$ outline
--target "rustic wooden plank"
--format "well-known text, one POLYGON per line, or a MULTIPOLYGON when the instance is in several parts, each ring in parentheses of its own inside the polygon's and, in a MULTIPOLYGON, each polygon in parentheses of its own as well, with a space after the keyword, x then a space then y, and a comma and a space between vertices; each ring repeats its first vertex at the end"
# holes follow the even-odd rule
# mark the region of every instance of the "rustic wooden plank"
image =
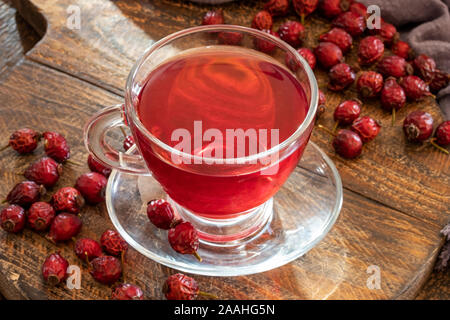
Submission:
MULTIPOLYGON (((420 287, 426 279, 432 266, 442 240, 437 225, 423 222, 346 189, 344 196, 344 206, 339 219, 335 226, 320 244, 305 255, 292 263, 277 269, 259 274, 242 277, 211 277, 195 276, 202 288, 225 299, 342 299, 375 298, 382 299, 412 297, 417 293, 416 282, 420 287), (371 290, 366 287, 367 269, 371 265, 379 265, 381 273, 381 290, 371 290)), ((120 101, 120 97, 94 86, 43 66, 24 60, 0 85, 0 114, 0 129, 6 133, 23 126, 30 126, 40 130, 49 129, 59 131, 67 137, 72 147, 72 159, 80 166, 66 165, 62 178, 46 197, 59 187, 72 185, 78 175, 88 170, 85 164, 87 155, 82 144, 82 125, 90 115, 103 106, 120 101)), ((73 254, 71 244, 54 245, 35 232, 27 230, 17 236, 0 231, 0 291, 8 299, 108 299, 110 289, 93 281, 84 266, 73 254), (40 274, 40 267, 46 256, 58 249, 72 263, 83 269, 82 290, 69 290, 64 287, 50 289, 43 284, 40 274)), ((133 250, 129 250, 126 280, 141 285, 144 289, 147 298, 155 299, 163 298, 160 290, 165 277, 175 271, 145 258, 133 250)), ((42 145, 32 155, 18 156, 12 149, 0 153, 0 194, 3 198, 13 185, 23 179, 18 173, 23 172, 29 162, 43 155, 42 145)), ((86 206, 81 213, 84 226, 80 237, 87 236, 98 239, 101 233, 111 225, 104 204, 96 207, 86 206)))
POLYGON ((450 300, 450 272, 447 271, 441 272, 434 271, 431 275, 422 289, 419 293, 416 299, 421 300, 450 300))
MULTIPOLYGON (((36 21, 36 12, 32 10, 22 10, 30 5, 36 6, 49 23, 49 27, 42 41, 28 54, 29 58, 85 80, 117 93, 122 93, 127 74, 135 60, 153 41, 173 32, 199 24, 203 13, 212 6, 197 5, 191 2, 159 0, 142 2, 137 0, 123 1, 91 0, 81 0, 77 2, 81 10, 81 30, 71 30, 66 27, 68 1, 44 0, 16 0, 19 10, 31 22, 36 21)), ((420 219, 442 226, 448 221, 450 214, 450 157, 429 147, 422 150, 417 146, 406 144, 401 129, 402 120, 409 111, 416 109, 422 109, 431 113, 437 123, 443 119, 435 100, 429 98, 420 103, 410 104, 398 113, 395 127, 390 126, 391 116, 382 111, 377 101, 368 101, 364 103, 363 113, 370 115, 382 122, 383 128, 379 137, 373 142, 367 145, 362 156, 356 160, 346 161, 335 155, 330 144, 330 140, 326 133, 315 130, 313 140, 335 160, 346 188, 420 219)), ((249 26, 253 14, 263 6, 261 1, 239 1, 224 5, 226 22, 249 26)), ((335 106, 345 98, 357 97, 357 93, 353 87, 343 93, 334 93, 326 90, 328 111, 320 122, 329 127, 333 127, 332 112, 335 106)), ((306 23, 308 33, 305 46, 312 47, 317 44, 317 35, 328 30, 330 24, 318 16, 313 15, 306 23)), ((327 76, 323 71, 315 70, 321 88, 327 87, 327 76)), ((355 67, 357 44, 347 56, 347 61, 355 67)), ((275 27, 284 20, 297 17, 293 16, 276 20, 275 27)))

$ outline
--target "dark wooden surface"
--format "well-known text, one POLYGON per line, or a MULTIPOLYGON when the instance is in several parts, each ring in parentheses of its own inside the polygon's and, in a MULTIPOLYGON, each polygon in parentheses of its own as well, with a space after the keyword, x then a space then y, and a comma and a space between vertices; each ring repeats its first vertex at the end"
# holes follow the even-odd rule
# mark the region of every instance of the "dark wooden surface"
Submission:
MULTIPOLYGON (((382 120, 385 125, 380 136, 364 150, 363 156, 358 160, 344 161, 332 153, 327 136, 315 129, 313 140, 332 156, 342 176, 345 188, 343 211, 336 225, 323 241, 306 255, 290 264, 272 271, 246 277, 224 278, 197 277, 203 290, 218 294, 222 298, 320 299, 325 298, 414 298, 429 275, 442 242, 438 231, 449 218, 449 158, 430 148, 420 151, 405 145, 398 121, 393 129, 388 125, 390 116, 380 111, 375 102, 365 103, 364 112, 382 120), (381 290, 368 290, 366 268, 377 264, 381 270, 381 290)), ((201 15, 209 7, 194 5, 188 2, 156 1, 151 2, 91 0, 78 1, 82 14, 82 30, 69 30, 65 25, 69 1, 17 0, 15 4, 21 13, 43 38, 23 59, 24 49, 13 50, 1 49, 0 56, 14 55, 15 62, 8 65, 0 78, 0 126, 5 133, 26 125, 41 130, 50 128, 65 133, 72 147, 72 159, 82 166, 66 166, 64 176, 55 188, 73 184, 77 175, 86 171, 85 160, 87 156, 81 141, 83 124, 90 115, 100 108, 120 101, 126 75, 133 62, 143 49, 164 35, 199 23, 201 15)), ((70 245, 53 246, 41 236, 27 230, 16 236, 0 232, 0 291, 6 298, 55 299, 100 299, 109 297, 109 289, 94 282, 72 253, 70 245), (46 255, 60 249, 72 262, 83 268, 82 290, 50 289, 42 284, 39 268, 46 255)), ((162 298, 160 291, 164 278, 175 271, 148 260, 131 249, 125 278, 142 286, 148 298, 162 298)), ((5 195, 10 187, 22 178, 15 173, 23 171, 29 161, 43 153, 40 147, 32 156, 20 157, 10 150, 0 154, 1 194, 5 195)), ((104 206, 84 208, 81 216, 85 223, 82 234, 96 238, 110 225, 104 206)), ((227 22, 247 25, 261 2, 224 5, 227 22)), ((315 34, 326 31, 327 25, 318 16, 308 20, 308 46, 314 45, 315 34)), ((434 275, 419 298, 438 298, 432 288, 446 284, 441 275, 434 275)), ((331 110, 344 97, 327 91, 328 111, 322 123, 331 127, 331 110)), ((407 111, 417 107, 431 112, 437 121, 441 117, 434 101, 429 99, 419 105, 408 105, 407 111)), ((13 30, 8 38, 12 45, 18 45, 12 40, 23 37, 13 30)), ((326 85, 326 76, 318 70, 319 84, 326 85)), ((5 4, 1 11, 13 12, 9 5, 5 4)), ((351 97, 356 95, 352 88, 345 95, 351 97)))

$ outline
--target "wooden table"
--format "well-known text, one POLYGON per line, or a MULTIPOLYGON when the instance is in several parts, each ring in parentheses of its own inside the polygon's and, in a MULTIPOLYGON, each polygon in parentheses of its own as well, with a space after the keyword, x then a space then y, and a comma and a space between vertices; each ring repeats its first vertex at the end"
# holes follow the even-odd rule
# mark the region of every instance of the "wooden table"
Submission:
MULTIPOLYGON (((362 112, 381 120, 384 127, 376 140, 366 146, 362 156, 356 160, 344 160, 333 153, 328 135, 316 129, 312 138, 335 162, 344 183, 344 205, 338 222, 322 242, 304 256, 285 266, 265 273, 242 277, 218 278, 196 276, 202 289, 226 299, 383 299, 414 298, 429 276, 443 240, 438 232, 450 218, 450 174, 449 157, 429 147, 421 149, 405 142, 400 123, 408 112, 415 109, 428 110, 437 122, 443 120, 438 107, 431 97, 419 103, 411 104, 399 112, 395 126, 390 126, 390 115, 382 111, 377 102, 367 101, 362 112), (369 289, 366 284, 369 276, 366 269, 372 265, 379 265, 381 273, 381 289, 369 289)), ((82 128, 87 118, 102 107, 121 102, 125 79, 133 63, 142 52, 156 40, 175 31, 199 24, 203 13, 210 8, 183 1, 138 1, 76 0, 81 12, 81 30, 67 28, 68 7, 74 1, 65 0, 1 0, 0 13, 2 46, 0 50, 0 124, 4 144, 7 140, 7 133, 26 125, 39 130, 54 130, 65 134, 72 148, 72 158, 79 166, 66 165, 64 174, 55 188, 73 185, 76 177, 89 169, 85 164, 87 155, 82 142, 82 128), (10 1, 37 33, 30 30, 20 18, 15 17, 10 1)), ((108 299, 110 289, 93 281, 82 264, 74 255, 70 244, 55 246, 36 233, 26 230, 17 236, 0 232, 0 292, 6 299, 108 299), (83 269, 82 290, 70 290, 64 287, 49 288, 41 281, 40 268, 46 256, 58 249, 72 263, 83 269)), ((141 285, 149 299, 162 299, 161 287, 164 279, 175 271, 158 264, 130 249, 126 274, 127 281, 141 285)), ((4 197, 13 185, 23 179, 18 173, 23 172, 29 162, 43 154, 42 145, 31 155, 19 156, 11 149, 0 154, 1 193, 4 197)), ((84 208, 81 214, 84 225, 81 236, 97 238, 110 225, 104 205, 84 208)), ((227 23, 249 26, 252 16, 263 4, 259 1, 241 1, 223 6, 227 23)), ((317 35, 329 29, 329 24, 317 15, 307 19, 308 35, 305 46, 315 46, 317 35)), ((320 123, 332 127, 332 111, 341 99, 357 96, 352 88, 341 94, 326 92, 328 109, 320 123)), ((319 86, 326 87, 326 73, 316 70, 319 86)), ((346 59, 355 66, 355 47, 346 59)), ((426 292, 422 297, 429 298, 426 292)))

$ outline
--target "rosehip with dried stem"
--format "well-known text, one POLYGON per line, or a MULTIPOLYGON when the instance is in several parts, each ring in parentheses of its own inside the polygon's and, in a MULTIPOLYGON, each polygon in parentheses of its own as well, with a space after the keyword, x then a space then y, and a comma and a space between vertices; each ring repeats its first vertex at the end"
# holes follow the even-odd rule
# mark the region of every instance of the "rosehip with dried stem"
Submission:
POLYGON ((59 252, 51 254, 47 257, 42 267, 42 274, 45 282, 50 285, 54 286, 63 282, 68 276, 67 271, 69 264, 67 260, 61 256, 59 252))
POLYGON ((333 18, 349 10, 350 4, 353 1, 349 0, 322 0, 320 4, 320 8, 322 13, 328 18, 333 18))
POLYGON ((288 20, 279 27, 278 32, 279 35, 281 39, 289 44, 295 48, 301 45, 305 35, 305 28, 300 22, 288 20))
POLYGON ((271 15, 268 11, 264 10, 258 12, 255 16, 252 21, 251 27, 260 30, 271 30, 273 25, 273 20, 271 15))
MULTIPOLYGON (((273 52, 276 48, 276 44, 270 41, 259 38, 255 38, 254 40, 254 44, 257 50, 261 51, 261 52, 269 54, 273 52)), ((271 30, 261 30, 261 31, 269 34, 277 38, 279 38, 279 34, 271 30)))
POLYGON ((334 138, 332 143, 336 153, 344 158, 350 159, 358 157, 361 153, 363 144, 360 136, 356 133, 350 130, 344 129, 340 129, 337 133, 334 138))
POLYGON ((429 82, 433 79, 436 69, 436 64, 434 60, 430 57, 424 54, 421 54, 414 59, 412 65, 413 63, 414 70, 416 75, 422 78, 425 82, 429 82))
POLYGON ((413 67, 402 58, 394 55, 395 56, 390 56, 382 58, 377 66, 378 71, 384 76, 387 77, 393 76, 392 77, 400 78, 413 73, 413 67))
POLYGON ((30 165, 25 172, 24 175, 27 179, 35 182, 38 184, 43 185, 47 188, 53 187, 57 182, 63 171, 63 166, 51 158, 47 157, 43 157, 30 165))
POLYGON ((405 93, 403 89, 397 82, 395 78, 389 77, 385 82, 383 88, 381 92, 381 104, 384 109, 392 112, 392 126, 395 122, 395 115, 396 111, 400 109, 405 105, 406 101, 406 97, 405 93))
POLYGON ((108 178, 112 170, 111 169, 111 168, 105 166, 99 162, 91 155, 89 155, 88 158, 87 162, 89 167, 91 171, 100 173, 101 174, 108 178))
POLYGON ((360 65, 368 65, 372 64, 377 61, 383 56, 384 50, 384 45, 382 41, 378 38, 374 36, 368 36, 363 38, 360 42, 358 53, 358 60, 360 65))
POLYGON ((437 93, 442 89, 448 86, 448 85, 450 81, 450 75, 446 73, 439 70, 435 70, 432 81, 429 84, 430 91, 433 93, 437 93))
POLYGON ((304 18, 314 12, 317 8, 319 1, 320 0, 294 0, 292 1, 295 12, 299 15, 301 19, 301 23, 304 23, 304 18))
POLYGON ((360 95, 364 98, 372 98, 376 97, 380 93, 383 88, 383 76, 375 71, 366 71, 361 74, 358 79, 356 85, 357 85, 357 89, 360 95))
POLYGON ((346 88, 352 84, 355 80, 356 76, 353 70, 349 65, 344 63, 341 63, 336 65, 331 68, 328 74, 330 81, 328 85, 328 88, 333 91, 340 91, 346 88))
POLYGON ((223 11, 220 9, 216 9, 218 10, 211 10, 205 13, 202 20, 202 25, 209 25, 224 24, 224 20, 223 11))
POLYGON ((198 235, 196 230, 190 222, 181 222, 173 228, 169 230, 168 235, 168 239, 171 246, 176 252, 183 254, 192 254, 200 261, 202 260, 197 251, 199 247, 199 242, 198 235))
POLYGON ((396 41, 392 46, 391 50, 394 54, 403 58, 406 60, 410 60, 413 56, 414 55, 412 50, 407 42, 401 41, 396 41))
POLYGON ((123 262, 123 260, 125 255, 128 249, 128 245, 118 232, 114 231, 115 230, 107 229, 102 235, 100 239, 100 242, 103 249, 109 254, 116 256, 121 256, 123 262))
POLYGON ((264 5, 264 9, 268 11, 272 16, 281 16, 286 15, 289 9, 289 0, 270 0, 264 5))
POLYGON ((28 219, 28 225, 34 230, 40 232, 45 231, 49 228, 53 221, 55 217, 55 211, 53 207, 49 203, 45 202, 36 202, 31 205, 28 211, 27 215, 28 219))
POLYGON ((432 95, 429 90, 429 87, 423 80, 416 76, 411 75, 400 79, 399 83, 405 91, 406 97, 412 101, 417 101, 427 96, 431 96, 432 95))
POLYGON ((107 183, 106 177, 96 172, 91 172, 81 175, 76 181, 75 188, 78 190, 86 201, 91 204, 97 204, 105 200, 105 191, 107 183))
POLYGON ((449 154, 449 153, 446 149, 442 148, 442 147, 450 145, 450 121, 443 121, 437 128, 435 132, 435 136, 434 138, 430 140, 433 145, 445 153, 449 154))
POLYGON ((122 268, 121 263, 116 257, 110 256, 101 256, 92 260, 90 267, 90 273, 95 280, 103 284, 108 285, 112 284, 118 281, 122 275, 122 268))
POLYGON ((370 32, 379 36, 386 45, 390 45, 398 40, 399 36, 399 35, 394 25, 393 25, 382 20, 381 24, 379 29, 371 29, 370 32))
POLYGON ((343 55, 341 50, 338 46, 333 43, 329 42, 320 42, 316 48, 314 49, 314 53, 317 60, 325 69, 329 69, 335 65, 341 63, 343 60, 343 55))
POLYGON ((45 194, 46 191, 44 186, 36 184, 34 181, 24 181, 15 185, 12 189, 7 196, 6 201, 12 204, 16 204, 26 208, 32 204, 40 199, 41 195, 45 194))
POLYGON ((61 134, 54 132, 44 132, 43 134, 45 153, 50 157, 59 162, 63 162, 70 158, 70 148, 65 138, 61 134))
POLYGON ((82 227, 82 222, 76 215, 69 213, 63 212, 56 216, 53 221, 51 225, 50 230, 48 237, 50 240, 56 243, 59 242, 70 240, 77 235, 80 231, 82 227))
POLYGON ((85 201, 80 192, 76 189, 72 187, 65 187, 56 191, 52 198, 52 204, 56 212, 64 211, 75 214, 78 214, 80 210, 84 205, 85 201))
POLYGON ((9 139, 8 145, 0 149, 2 151, 7 148, 10 147, 20 154, 24 154, 33 152, 36 148, 41 137, 39 133, 34 130, 27 128, 22 128, 12 133, 9 139))
POLYGON ((6 231, 12 233, 16 233, 20 232, 24 228, 26 221, 26 217, 24 209, 18 205, 12 204, 7 207, 2 209, 0 213, 0 226, 6 231))
POLYGON ((193 300, 199 295, 215 299, 217 298, 216 296, 211 294, 200 291, 196 280, 183 274, 178 273, 168 277, 163 286, 163 292, 168 300, 193 300))
POLYGON ((134 139, 132 135, 127 135, 124 140, 123 143, 123 147, 126 152, 128 150, 135 144, 134 139))
POLYGON ((318 90, 318 96, 319 94, 318 101, 318 107, 316 113, 316 120, 320 118, 323 113, 324 115, 324 113, 326 109, 326 97, 324 93, 320 90, 318 90))
POLYGON ((111 298, 111 300, 143 300, 144 298, 144 294, 141 288, 135 285, 127 283, 123 283, 116 286, 112 289, 111 298))
POLYGON ((98 257, 102 256, 102 250, 100 244, 96 241, 92 239, 88 238, 82 238, 77 240, 74 247, 74 251, 78 258, 86 262, 88 262, 98 257))
POLYGON ((357 100, 346 100, 338 105, 335 110, 334 113, 334 119, 336 122, 336 128, 339 123, 342 124, 350 124, 360 116, 361 110, 361 102, 357 100))
POLYGON ((347 32, 353 37, 361 35, 364 31, 366 27, 366 23, 365 18, 356 13, 348 11, 339 15, 333 22, 333 26, 338 27, 343 29, 347 32))
POLYGON ((353 123, 351 127, 351 131, 352 130, 358 134, 363 142, 364 143, 366 143, 372 141, 378 134, 381 128, 381 126, 379 122, 368 116, 363 116, 363 117, 356 119, 353 123))
POLYGON ((168 230, 176 226, 180 221, 180 220, 175 217, 174 211, 170 203, 163 199, 156 199, 148 202, 147 207, 147 215, 150 221, 158 228, 168 230))
POLYGON ((344 53, 348 52, 351 48, 353 40, 351 35, 347 33, 344 29, 338 28, 332 28, 331 30, 324 34, 320 35, 319 40, 321 42, 329 42, 333 43, 339 47, 343 53, 344 53))
POLYGON ((403 126, 403 130, 407 139, 413 142, 421 142, 426 140, 432 136, 433 130, 433 119, 429 113, 422 111, 414 111, 407 115, 407 116, 404 120, 403 126))

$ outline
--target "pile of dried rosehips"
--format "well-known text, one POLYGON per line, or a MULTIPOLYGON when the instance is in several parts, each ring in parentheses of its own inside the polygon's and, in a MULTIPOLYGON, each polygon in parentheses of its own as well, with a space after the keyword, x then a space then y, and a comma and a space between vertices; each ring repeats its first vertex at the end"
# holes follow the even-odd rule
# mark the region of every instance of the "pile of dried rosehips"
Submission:
MULTIPOLYGON (((318 65, 329 72, 328 91, 343 91, 355 83, 358 94, 363 99, 379 98, 383 109, 392 112, 392 122, 395 122, 395 112, 404 107, 407 101, 415 102, 449 85, 450 75, 437 69, 435 61, 424 54, 416 56, 406 42, 399 40, 399 35, 395 27, 381 18, 380 29, 367 29, 366 20, 368 16, 367 9, 364 4, 351 0, 292 0, 292 7, 302 22, 290 20, 283 22, 276 32, 272 31, 274 19, 288 14, 290 10, 289 0, 271 0, 263 5, 263 10, 258 12, 252 20, 251 27, 261 30, 281 39, 297 49, 298 53, 305 58, 312 70, 318 65), (319 36, 318 45, 314 48, 301 47, 305 36, 304 18, 317 10, 324 17, 332 21, 331 30, 319 36), (344 56, 352 47, 355 37, 360 39, 357 52, 359 66, 353 67, 344 62, 344 56), (390 48, 393 55, 386 55, 385 48, 390 48), (357 72, 363 68, 376 69, 357 72)), ((362 144, 373 140, 380 130, 380 122, 366 116, 359 118, 362 103, 356 99, 340 103, 334 113, 335 122, 341 125, 351 125, 351 130, 343 129, 334 134, 333 145, 336 152, 344 158, 355 158, 361 154, 362 144), (358 109, 355 105, 357 100, 358 109)), ((447 124, 443 123, 429 142, 447 154, 448 150, 441 147, 448 145, 445 138, 437 137, 445 135, 447 124)), ((207 25, 225 23, 222 10, 208 11, 203 19, 202 24, 207 25)), ((272 53, 275 47, 266 41, 255 41, 254 48, 268 54, 272 53)), ((319 106, 316 119, 325 111, 326 96, 319 89, 319 106)), ((295 66, 292 57, 286 55, 286 66, 295 71, 295 66)), ((409 129, 411 133, 406 135, 409 141, 424 141, 421 137, 412 139, 416 131, 409 129)), ((240 41, 224 42, 228 44, 236 44, 240 41)), ((239 35, 234 36, 235 41, 239 35)))

